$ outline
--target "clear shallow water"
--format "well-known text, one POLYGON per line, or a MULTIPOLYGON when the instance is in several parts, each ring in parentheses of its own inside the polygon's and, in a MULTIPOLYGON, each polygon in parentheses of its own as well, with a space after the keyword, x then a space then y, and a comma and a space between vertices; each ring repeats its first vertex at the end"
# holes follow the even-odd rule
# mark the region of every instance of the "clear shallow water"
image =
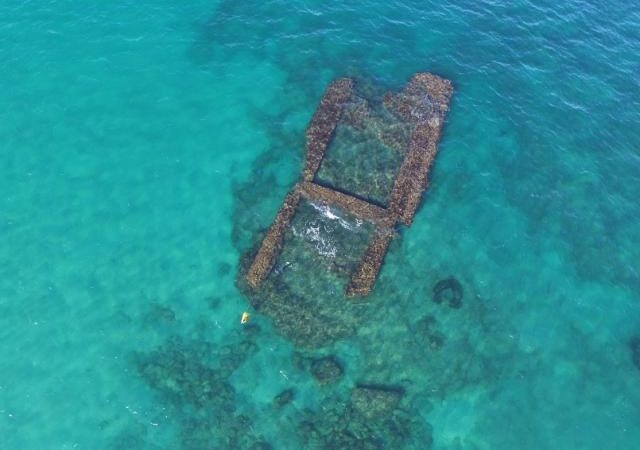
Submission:
POLYGON ((629 341, 640 333, 640 226, 640 139, 636 130, 640 114, 640 16, 624 3, 374 2, 345 6, 313 2, 122 2, 109 5, 50 2, 23 3, 9 0, 0 5, 1 108, 0 129, 0 447, 8 449, 136 449, 225 448, 247 447, 262 439, 276 449, 300 448, 301 418, 321 423, 317 408, 344 406, 354 382, 406 383, 410 411, 424 423, 405 442, 409 448, 425 448, 431 434, 434 449, 631 449, 640 441, 640 371, 634 366, 629 341), (392 245, 371 303, 352 335, 327 348, 299 351, 258 313, 251 320, 261 328, 248 333, 238 326, 239 313, 250 308, 234 282, 241 253, 256 242, 258 228, 267 226, 302 164, 303 130, 327 82, 338 75, 364 76, 396 88, 417 70, 430 70, 453 80, 456 90, 430 189, 413 224, 392 245), (339 383, 319 387, 309 374, 307 358, 336 353, 346 370, 339 383), (431 302, 433 284, 453 275, 464 289, 463 306, 456 310, 431 302), (419 320, 430 315, 445 342, 439 352, 424 352, 419 320), (293 404, 275 409, 273 397, 291 386, 297 390, 293 404))

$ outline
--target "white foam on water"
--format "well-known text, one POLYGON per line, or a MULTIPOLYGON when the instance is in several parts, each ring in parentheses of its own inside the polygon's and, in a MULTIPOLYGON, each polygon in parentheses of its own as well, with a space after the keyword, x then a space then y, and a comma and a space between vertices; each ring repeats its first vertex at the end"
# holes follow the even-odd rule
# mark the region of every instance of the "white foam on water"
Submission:
POLYGON ((304 238, 313 243, 315 248, 319 255, 330 258, 334 258, 337 253, 337 248, 333 243, 323 237, 320 229, 320 225, 314 222, 310 222, 302 232, 298 231, 295 227, 292 227, 292 231, 295 236, 304 238))
POLYGON ((314 209, 321 213, 320 214, 329 219, 337 221, 342 227, 346 229, 351 231, 355 231, 362 225, 363 221, 356 218, 353 222, 351 222, 338 215, 327 205, 310 202, 314 209))

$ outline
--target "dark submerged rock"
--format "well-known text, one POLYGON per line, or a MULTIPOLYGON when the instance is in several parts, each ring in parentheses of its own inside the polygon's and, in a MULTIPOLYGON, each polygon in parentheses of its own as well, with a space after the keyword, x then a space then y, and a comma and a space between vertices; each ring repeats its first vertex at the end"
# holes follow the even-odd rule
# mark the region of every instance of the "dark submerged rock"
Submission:
POLYGON ((352 392, 351 400, 337 402, 335 398, 326 400, 317 410, 306 410, 302 412, 303 416, 298 425, 298 430, 302 443, 301 448, 310 448, 326 450, 372 450, 414 448, 431 449, 432 435, 431 428, 414 409, 405 410, 400 405, 403 394, 402 390, 394 387, 384 386, 358 385, 352 392))
POLYGON ((247 449, 264 442, 263 438, 253 432, 251 418, 237 413, 235 392, 228 379, 231 375, 256 349, 255 343, 244 340, 232 342, 222 347, 216 346, 204 341, 187 341, 179 339, 171 339, 164 345, 151 352, 137 354, 133 361, 142 380, 157 393, 163 402, 180 417, 178 424, 179 429, 178 436, 181 442, 181 448, 247 449))
POLYGON ((231 272, 232 268, 231 264, 230 264, 226 262, 223 262, 218 265, 218 274, 221 276, 225 276, 229 274, 231 272))
POLYGON ((637 337, 632 338, 629 345, 630 345, 632 360, 637 369, 640 370, 640 336, 635 336, 637 337))
POLYGON ((432 431, 430 425, 424 421, 414 409, 405 409, 400 405, 404 393, 401 389, 391 386, 358 385, 352 392, 351 398, 346 401, 338 401, 334 398, 327 400, 317 411, 306 410, 302 412, 303 416, 297 427, 303 444, 302 448, 310 448, 326 450, 375 450, 413 448, 430 449, 432 444, 432 431))
POLYGON ((293 401, 295 397, 295 389, 290 388, 283 391, 274 397, 274 405, 280 408, 285 406, 293 401))
POLYGON ((438 350, 442 348, 445 342, 446 338, 444 334, 436 330, 437 324, 437 320, 432 315, 426 315, 417 321, 413 328, 415 342, 416 342, 422 345, 427 344, 429 349, 434 350, 438 350))
POLYGON ((329 356, 321 358, 315 359, 311 362, 311 372, 314 378, 321 384, 331 383, 337 381, 343 374, 343 369, 341 364, 335 356, 329 356))
POLYGON ((212 298, 208 298, 207 301, 209 308, 213 309, 214 310, 218 308, 222 302, 221 298, 217 297, 210 297, 212 298))
POLYGON ((435 326, 436 326, 437 322, 434 316, 430 315, 425 315, 417 321, 413 328, 415 334, 419 336, 428 336, 432 331, 435 326))
POLYGON ((244 325, 243 330, 246 335, 250 337, 254 337, 258 335, 261 331, 261 329, 260 325, 251 322, 244 325))
POLYGON ((165 325, 173 323, 176 319, 176 315, 174 311, 169 307, 159 303, 152 303, 149 308, 148 312, 145 314, 144 319, 145 322, 150 325, 165 325))
POLYGON ((351 403, 354 409, 368 419, 384 417, 392 413, 398 406, 404 394, 404 390, 402 388, 391 386, 365 385, 359 385, 352 390, 351 403))
POLYGON ((198 407, 211 403, 215 403, 230 406, 233 402, 234 392, 232 388, 217 371, 201 363, 199 359, 176 345, 172 345, 152 353, 137 361, 138 370, 141 376, 150 386, 175 402, 181 404, 188 403, 198 407))
POLYGON ((331 294, 319 299, 296 294, 292 288, 279 277, 271 277, 266 279, 262 286, 258 289, 247 289, 247 284, 238 284, 255 310, 271 318, 276 329, 284 336, 292 341, 298 348, 313 349, 326 346, 339 339, 354 334, 356 329, 355 324, 363 319, 351 310, 344 308, 344 299, 331 298, 331 294))
POLYGON ((463 290, 462 286, 458 280, 453 277, 451 277, 438 281, 433 288, 433 301, 438 304, 446 302, 451 308, 456 309, 460 308, 462 306, 463 290))
POLYGON ((445 337, 442 333, 436 332, 434 332, 428 336, 428 341, 429 345, 432 350, 438 350, 442 348, 445 342, 445 337))

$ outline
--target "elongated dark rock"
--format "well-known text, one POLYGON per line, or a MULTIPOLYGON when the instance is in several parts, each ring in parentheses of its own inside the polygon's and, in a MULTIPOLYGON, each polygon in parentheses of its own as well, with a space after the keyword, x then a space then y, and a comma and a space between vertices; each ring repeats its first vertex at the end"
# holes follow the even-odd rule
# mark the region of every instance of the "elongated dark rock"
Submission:
POLYGON ((374 284, 390 243, 393 237, 393 231, 386 229, 381 229, 376 231, 370 241, 363 257, 353 274, 346 290, 346 296, 366 295, 370 292, 374 284))
POLYGON ((311 201, 339 207, 356 218, 376 223, 386 223, 389 217, 388 210, 368 202, 332 189, 310 182, 304 182, 300 184, 300 191, 302 196, 311 201))
POLYGON ((278 212, 274 221, 263 240, 259 249, 247 273, 246 278, 248 285, 252 288, 256 288, 266 277, 272 269, 278 257, 282 244, 283 236, 293 217, 301 196, 296 186, 294 189, 286 196, 282 206, 278 212))
POLYGON ((323 97, 306 130, 306 156, 305 165, 303 171, 303 179, 307 181, 312 181, 324 157, 325 152, 330 142, 341 115, 344 104, 349 98, 351 94, 353 82, 350 78, 341 78, 332 82, 326 90, 323 97))
POLYGON ((404 119, 414 124, 408 151, 394 182, 390 198, 389 209, 404 225, 410 225, 420 202, 422 195, 428 184, 428 174, 436 155, 437 147, 452 91, 452 87, 449 81, 428 73, 420 73, 415 75, 402 92, 398 94, 390 94, 386 96, 384 102, 386 107, 404 119))
POLYGON ((423 193, 427 186, 428 171, 432 164, 436 154, 436 145, 438 129, 435 129, 427 123, 419 123, 415 128, 412 134, 409 149, 397 176, 390 196, 389 209, 405 225, 411 224, 423 193))

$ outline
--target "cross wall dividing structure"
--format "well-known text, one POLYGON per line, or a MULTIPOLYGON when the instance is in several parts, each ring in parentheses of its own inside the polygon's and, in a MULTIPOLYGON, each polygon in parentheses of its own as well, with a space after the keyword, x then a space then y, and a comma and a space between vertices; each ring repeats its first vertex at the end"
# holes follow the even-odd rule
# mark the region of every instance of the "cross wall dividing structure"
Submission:
POLYGON ((416 73, 400 93, 388 93, 383 100, 384 106, 399 118, 411 124, 411 135, 404 158, 394 180, 387 207, 383 207, 332 188, 313 182, 342 115, 345 105, 352 96, 354 81, 349 78, 340 78, 329 84, 306 130, 306 157, 301 179, 287 195, 251 264, 246 275, 247 284, 252 288, 257 288, 273 269, 283 244, 283 237, 293 218, 301 198, 315 203, 338 207, 357 218, 372 223, 375 227, 364 254, 351 277, 345 292, 347 296, 367 295, 372 289, 391 240, 395 234, 394 229, 399 222, 407 226, 411 224, 428 181, 428 173, 436 154, 439 139, 452 92, 452 86, 450 81, 429 73, 416 73))

